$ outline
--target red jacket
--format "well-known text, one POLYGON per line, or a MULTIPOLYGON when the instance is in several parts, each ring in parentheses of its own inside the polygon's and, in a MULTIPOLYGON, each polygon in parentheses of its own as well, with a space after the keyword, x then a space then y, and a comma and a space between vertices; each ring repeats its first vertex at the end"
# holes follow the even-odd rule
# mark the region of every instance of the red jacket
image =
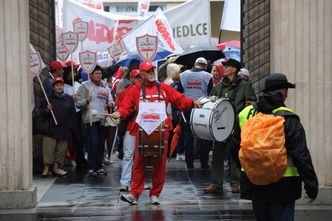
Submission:
MULTIPOLYGON (((187 98, 183 95, 170 86, 164 83, 160 83, 160 100, 165 102, 167 108, 169 102, 178 109, 181 110, 188 110, 193 108, 193 101, 191 98, 187 98)), ((142 83, 140 82, 130 88, 123 101, 120 105, 117 111, 121 113, 121 118, 128 118, 133 114, 137 115, 138 111, 139 104, 139 100, 143 100, 141 85, 142 87, 142 83)), ((152 102, 158 100, 158 88, 156 84, 152 86, 145 86, 146 96, 146 100, 152 102)), ((130 129, 130 133, 132 136, 136 136, 138 129, 138 123, 133 123, 130 129)), ((168 126, 169 130, 172 130, 172 125, 171 120, 167 114, 167 118, 165 121, 166 126, 168 126)), ((134 122, 136 121, 136 116, 131 120, 134 122)))
MULTIPOLYGON (((134 85, 130 85, 130 86, 121 91, 117 97, 115 101, 115 104, 118 108, 120 106, 124 99, 126 95, 132 87, 134 85)), ((131 130, 129 129, 131 128, 133 123, 135 122, 131 120, 129 122, 128 120, 127 126, 127 130, 131 130)))

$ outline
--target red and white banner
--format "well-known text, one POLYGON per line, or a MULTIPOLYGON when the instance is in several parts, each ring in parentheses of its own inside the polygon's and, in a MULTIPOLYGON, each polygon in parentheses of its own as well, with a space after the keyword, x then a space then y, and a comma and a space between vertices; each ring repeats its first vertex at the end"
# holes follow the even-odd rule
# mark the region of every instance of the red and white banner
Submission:
POLYGON ((78 22, 77 22, 73 24, 73 28, 74 32, 78 33, 79 37, 79 41, 82 42, 86 39, 88 32, 88 22, 80 21, 78 22))
POLYGON ((149 12, 150 0, 139 0, 138 3, 138 15, 139 17, 143 17, 147 16, 148 10, 149 12))
MULTIPOLYGON (((134 29, 138 24, 142 17, 133 17, 117 15, 111 13, 93 9, 75 2, 72 0, 63 0, 63 27, 64 31, 71 31, 74 22, 84 21, 88 22, 89 29, 85 43, 85 48, 91 50, 100 52, 105 51, 109 48, 110 44, 119 39, 134 29)), ((206 45, 210 43, 211 34, 210 1, 208 0, 191 0, 179 5, 176 7, 166 11, 161 15, 166 19, 167 23, 170 28, 169 32, 172 38, 176 40, 181 47, 188 48, 191 46, 204 44, 206 45), (199 12, 196 11, 199 7, 199 12)), ((162 30, 162 25, 159 25, 160 29, 162 30)), ((133 49, 128 47, 128 51, 133 49)))
POLYGON ((56 48, 57 58, 64 63, 68 58, 69 57, 69 53, 67 49, 66 49, 62 40, 56 42, 56 48))
POLYGON ((80 4, 71 0, 63 0, 63 30, 68 31, 72 30, 73 24, 82 21, 88 22, 88 30, 87 37, 84 42, 84 48, 94 51, 101 52, 107 51, 110 46, 110 44, 119 39, 132 30, 137 26, 138 22, 138 18, 136 18, 125 16, 117 15, 107 12, 96 10, 80 4), (117 24, 117 27, 114 26, 117 24))
POLYGON ((80 3, 94 9, 99 10, 103 10, 103 4, 102 0, 80 0, 80 3))
POLYGON ((89 74, 93 71, 96 66, 97 62, 97 53, 95 52, 89 51, 79 52, 79 61, 82 69, 88 74, 89 74))
POLYGON ((140 57, 143 61, 149 61, 149 62, 153 61, 154 58, 158 49, 158 37, 156 36, 152 36, 147 34, 139 37, 136 37, 136 46, 138 53, 140 57))
POLYGON ((35 53, 30 53, 30 63, 31 73, 34 77, 35 76, 39 75, 41 71, 42 63, 41 58, 39 52, 33 52, 35 53))
POLYGON ((156 36, 157 34, 158 40, 158 50, 164 50, 174 54, 180 54, 184 51, 179 44, 175 40, 172 36, 172 30, 168 23, 168 22, 162 11, 159 8, 154 14, 144 21, 138 26, 128 34, 123 37, 122 39, 127 49, 132 53, 138 53, 136 43, 136 37, 145 35, 156 36))
POLYGON ((56 27, 56 42, 59 41, 63 40, 62 39, 62 36, 63 32, 62 28, 61 28, 57 26, 56 27))
POLYGON ((74 52, 76 49, 78 45, 79 39, 79 37, 77 33, 69 31, 70 32, 63 33, 62 36, 62 40, 64 44, 64 46, 68 51, 70 54, 74 52))
POLYGON ((119 58, 127 52, 127 51, 122 40, 118 40, 117 42, 112 43, 112 45, 108 48, 108 52, 112 59, 115 61, 119 60, 119 58))

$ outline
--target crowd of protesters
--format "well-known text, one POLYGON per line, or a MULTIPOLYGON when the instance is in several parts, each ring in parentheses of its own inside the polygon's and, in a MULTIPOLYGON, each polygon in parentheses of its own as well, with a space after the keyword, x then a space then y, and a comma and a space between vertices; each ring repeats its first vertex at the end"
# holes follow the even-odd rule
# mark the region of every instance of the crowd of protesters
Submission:
MULTIPOLYGON (((166 127, 165 144, 169 147, 172 142, 173 130, 177 125, 181 125, 180 137, 174 153, 171 157, 185 161, 187 169, 195 170, 194 158, 200 159, 200 168, 211 174, 211 183, 202 191, 207 194, 222 193, 224 189, 223 184, 226 168, 230 168, 230 184, 232 193, 239 193, 241 188, 240 183, 240 168, 234 146, 238 145, 232 136, 222 142, 203 140, 194 136, 189 125, 190 121, 191 109, 203 105, 198 99, 208 96, 215 96, 219 98, 227 98, 232 103, 236 116, 243 110, 256 102, 256 96, 250 82, 250 73, 236 59, 229 59, 217 64, 212 64, 203 57, 198 57, 191 69, 176 63, 172 58, 167 61, 165 71, 157 70, 155 66, 148 62, 131 61, 128 67, 115 66, 104 68, 97 65, 89 76, 76 64, 71 61, 62 64, 56 60, 49 65, 49 70, 43 70, 41 78, 50 103, 48 104, 43 96, 38 82, 34 80, 35 106, 33 113, 34 155, 34 171, 41 173, 41 177, 56 176, 64 176, 68 173, 64 168, 65 158, 75 161, 77 171, 85 171, 90 178, 101 175, 107 175, 107 170, 103 167, 112 164, 111 155, 115 147, 122 168, 119 191, 130 192, 122 195, 121 199, 131 204, 137 204, 138 198, 144 187, 145 169, 148 159, 139 155, 137 148, 137 136, 138 126, 135 120, 138 113, 138 104, 141 99, 150 101, 163 100, 167 105, 166 110, 167 118, 165 122, 166 127), (213 157, 209 160, 211 151, 213 157), (53 120, 52 113, 57 122, 53 120)), ((151 204, 159 204, 159 195, 162 190, 165 180, 167 148, 165 153, 150 163, 154 168, 150 192, 151 204)), ((313 193, 310 198, 315 198, 318 193, 313 193)))

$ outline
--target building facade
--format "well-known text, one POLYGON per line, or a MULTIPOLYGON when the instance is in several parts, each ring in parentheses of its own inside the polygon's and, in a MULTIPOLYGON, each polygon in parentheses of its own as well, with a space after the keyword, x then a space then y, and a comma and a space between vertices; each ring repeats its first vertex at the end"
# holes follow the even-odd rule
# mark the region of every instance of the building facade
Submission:
MULTIPOLYGON (((287 75, 289 80, 297 84, 297 88, 289 93, 288 105, 293 108, 300 116, 307 133, 308 144, 318 176, 321 187, 332 185, 332 151, 331 147, 332 139, 332 117, 330 113, 332 108, 332 0, 318 0, 314 1, 302 0, 293 1, 281 0, 242 0, 242 31, 243 63, 252 71, 254 79, 258 81, 255 86, 256 90, 260 89, 265 76, 271 72, 281 72, 287 75)), ((38 7, 31 4, 42 4, 45 0, 22 1, 18 0, 3 0, 0 6, 0 56, 4 59, 0 59, 0 72, 1 78, 0 87, 2 108, 0 108, 0 172, 0 208, 30 208, 36 206, 36 187, 32 186, 32 133, 31 110, 31 79, 29 59, 29 47, 31 31, 36 30, 43 40, 35 41, 39 50, 45 49, 45 58, 54 56, 52 37, 47 37, 50 33, 52 28, 29 27, 29 15, 33 16, 30 8, 41 10, 33 15, 41 16, 40 20, 52 16, 48 7, 38 7)), ((35 21, 36 26, 53 23, 46 20, 44 24, 35 21)))

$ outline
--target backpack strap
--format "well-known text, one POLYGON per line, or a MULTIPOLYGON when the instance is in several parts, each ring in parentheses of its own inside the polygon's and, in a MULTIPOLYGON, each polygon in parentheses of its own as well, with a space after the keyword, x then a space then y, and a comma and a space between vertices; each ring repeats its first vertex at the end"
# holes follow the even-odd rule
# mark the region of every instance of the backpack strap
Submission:
POLYGON ((282 106, 282 107, 277 108, 272 111, 272 115, 273 114, 277 116, 288 117, 297 117, 299 120, 299 118, 296 113, 292 109, 285 107, 282 106))
MULTIPOLYGON (((143 83, 142 86, 141 85, 143 99, 146 100, 146 93, 145 86, 143 83)), ((157 86, 158 94, 158 100, 160 103, 160 83, 158 82, 156 82, 157 86)))

